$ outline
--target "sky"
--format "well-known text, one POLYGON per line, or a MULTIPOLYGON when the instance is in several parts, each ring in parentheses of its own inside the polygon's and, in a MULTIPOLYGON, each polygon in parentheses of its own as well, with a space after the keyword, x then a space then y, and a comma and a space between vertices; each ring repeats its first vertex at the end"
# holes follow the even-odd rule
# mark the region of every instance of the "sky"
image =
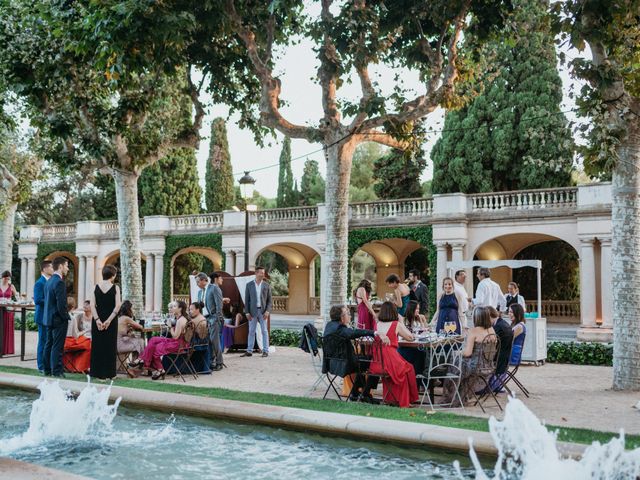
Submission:
MULTIPOLYGON (((280 110, 285 118, 294 123, 303 124, 315 124, 322 116, 320 86, 311 80, 316 74, 318 62, 310 41, 304 40, 297 44, 289 47, 281 53, 274 72, 282 80, 282 91, 281 98, 289 103, 280 110)), ((237 125, 238 115, 233 115, 227 121, 228 138, 231 160, 236 181, 242 176, 243 172, 271 165, 275 166, 251 174, 256 180, 255 189, 268 198, 276 197, 278 178, 278 163, 283 137, 278 131, 276 138, 269 138, 263 148, 256 144, 250 131, 240 129, 237 125)), ((292 139, 291 145, 293 174, 299 180, 302 175, 305 159, 309 158, 318 161, 321 173, 325 176, 325 162, 320 144, 313 144, 301 139, 292 139)), ((227 107, 218 104, 210 106, 201 131, 202 139, 197 155, 199 175, 204 188, 204 175, 209 147, 210 124, 215 117, 227 118, 229 112, 227 107)), ((395 70, 382 66, 376 66, 370 70, 372 77, 377 81, 382 92, 391 92, 394 85, 395 70)), ((570 78, 566 68, 559 66, 560 75, 563 83, 563 98, 562 111, 575 108, 575 103, 569 96, 569 91, 576 88, 575 81, 570 78)), ((417 72, 404 69, 401 73, 405 86, 415 93, 422 93, 424 89, 419 80, 417 72)), ((359 99, 360 89, 356 74, 351 84, 346 82, 338 92, 339 97, 354 100, 359 99)), ((442 129, 444 118, 444 109, 438 109, 427 117, 426 123, 436 131, 442 129)), ((426 159, 441 133, 432 133, 424 144, 426 159)), ((421 179, 425 181, 432 177, 432 164, 430 159, 421 179)), ((563 49, 571 57, 580 56, 577 51, 563 49)), ((571 120, 576 120, 575 114, 570 113, 566 116, 571 120)), ((202 100, 209 103, 207 96, 203 95, 202 100)))

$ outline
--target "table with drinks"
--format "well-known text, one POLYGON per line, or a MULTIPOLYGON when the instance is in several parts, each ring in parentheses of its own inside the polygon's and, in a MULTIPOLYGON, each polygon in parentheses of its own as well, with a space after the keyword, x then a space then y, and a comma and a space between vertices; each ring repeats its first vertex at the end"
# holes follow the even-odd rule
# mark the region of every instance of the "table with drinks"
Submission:
POLYGON ((174 315, 170 314, 164 314, 157 312, 149 312, 139 322, 143 328, 143 338, 146 342, 153 334, 157 333, 164 336, 172 326, 175 326, 176 320, 174 315))
POLYGON ((18 354, 6 355, 3 356, 2 348, 1 347, 4 343, 5 313, 11 311, 15 312, 19 311, 21 316, 21 323, 20 328, 21 332, 20 343, 20 357, 21 361, 25 361, 26 326, 26 322, 27 312, 31 311, 35 312, 35 304, 27 300, 25 295, 23 294, 20 301, 16 302, 8 301, 6 298, 0 299, 0 358, 14 357, 18 354))

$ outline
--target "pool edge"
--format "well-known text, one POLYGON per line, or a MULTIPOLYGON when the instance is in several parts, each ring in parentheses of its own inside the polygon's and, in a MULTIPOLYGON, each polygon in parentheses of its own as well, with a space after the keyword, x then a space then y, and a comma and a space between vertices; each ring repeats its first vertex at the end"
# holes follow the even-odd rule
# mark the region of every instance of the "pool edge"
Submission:
MULTIPOLYGON (((463 429, 338 413, 325 412, 198 396, 188 394, 152 391, 113 385, 110 394, 111 401, 121 396, 123 405, 211 418, 234 420, 281 428, 380 442, 388 442, 458 452, 467 454, 469 450, 469 439, 471 439, 475 451, 480 455, 496 457, 498 452, 489 433, 463 429)), ((0 373, 0 386, 36 392, 44 378, 22 374, 0 373)), ((578 458, 583 454, 586 445, 558 441, 558 448, 563 456, 578 458)), ((60 384, 65 388, 78 393, 87 383, 62 379, 60 384)), ((105 385, 93 384, 98 388, 106 388, 105 385)))

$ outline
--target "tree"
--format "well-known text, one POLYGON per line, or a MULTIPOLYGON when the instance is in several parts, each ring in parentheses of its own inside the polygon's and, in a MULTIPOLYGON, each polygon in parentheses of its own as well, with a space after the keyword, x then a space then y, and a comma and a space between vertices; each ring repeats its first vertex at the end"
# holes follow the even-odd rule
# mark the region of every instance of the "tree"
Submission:
POLYGON ((209 155, 206 168, 205 181, 205 199, 208 212, 221 212, 230 208, 234 203, 234 185, 232 169, 227 138, 226 123, 223 118, 217 118, 212 122, 209 155))
POLYGON ((296 192, 294 186, 294 180, 291 165, 291 141, 289 137, 285 137, 279 160, 279 173, 277 195, 277 207, 280 208, 296 206, 296 192))
POLYGON ((349 198, 351 202, 372 201, 378 198, 374 190, 374 184, 376 180, 374 176, 374 162, 385 154, 385 148, 374 142, 368 142, 362 144, 357 147, 353 157, 351 175, 349 198))
POLYGON ((561 40, 582 51, 589 45, 592 58, 577 58, 571 61, 574 75, 587 81, 587 85, 580 93, 578 103, 583 113, 591 117, 592 121, 584 130, 591 142, 582 152, 585 157, 585 167, 591 175, 612 172, 612 284, 601 287, 611 289, 613 300, 613 322, 614 344, 613 364, 614 372, 613 388, 619 390, 640 390, 640 312, 634 295, 640 286, 640 270, 629 266, 640 265, 640 138, 640 0, 622 0, 615 2, 600 0, 570 0, 553 4, 557 27, 561 34, 561 40))
MULTIPOLYGON (((142 171, 175 149, 197 147, 204 110, 198 100, 198 91, 191 81, 189 64, 179 68, 169 62, 139 62, 136 69, 123 62, 136 63, 140 51, 147 53, 146 46, 128 44, 129 56, 121 52, 105 52, 100 34, 110 37, 111 33, 90 5, 74 4, 74 10, 61 4, 31 0, 6 0, 0 11, 0 39, 4 47, 0 52, 0 74, 25 103, 29 119, 43 134, 59 140, 60 148, 56 160, 63 163, 106 171, 115 179, 121 255, 123 297, 131 300, 137 313, 142 312, 142 282, 140 248, 140 225, 138 203, 138 179, 142 171), (184 121, 184 96, 191 99, 195 108, 195 118, 184 121)), ((130 22, 139 20, 134 18, 123 28, 130 28, 130 22)))
POLYGON ((141 216, 162 215, 184 215, 200 213, 200 207, 202 192, 199 184, 196 155, 193 149, 183 148, 175 151, 144 170, 140 176, 139 185, 140 190, 139 201, 141 216))
POLYGON ((300 205, 307 206, 313 206, 324 201, 325 199, 325 182, 320 173, 317 161, 308 159, 304 165, 303 175, 301 179, 300 190, 300 205))
POLYGON ((422 187, 420 178, 426 166, 426 161, 420 149, 416 155, 413 150, 403 151, 396 149, 392 149, 392 151, 376 160, 375 164, 378 180, 374 187, 375 191, 379 198, 386 199, 409 198, 416 198, 422 196, 422 187))
POLYGON ((434 166, 433 193, 470 193, 565 186, 570 185, 574 149, 571 131, 566 118, 561 112, 562 86, 556 65, 557 61, 547 9, 548 0, 519 0, 514 2, 515 10, 499 39, 485 46, 484 54, 495 58, 492 68, 496 71, 480 85, 481 94, 473 99, 469 105, 460 110, 447 112, 442 136, 433 148, 431 156, 434 166))

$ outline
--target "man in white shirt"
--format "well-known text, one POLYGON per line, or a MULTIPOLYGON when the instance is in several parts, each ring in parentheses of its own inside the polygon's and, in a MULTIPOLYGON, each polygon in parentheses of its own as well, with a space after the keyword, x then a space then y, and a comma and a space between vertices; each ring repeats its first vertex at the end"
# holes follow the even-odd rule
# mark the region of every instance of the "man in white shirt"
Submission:
POLYGON ((498 284, 490 279, 490 270, 484 267, 480 267, 477 273, 477 277, 480 281, 476 291, 476 297, 473 301, 473 304, 477 306, 492 306, 501 312, 506 310, 506 300, 498 284))
POLYGON ((469 311, 470 313, 469 304, 470 298, 464 286, 464 283, 466 279, 466 272, 463 270, 458 270, 455 274, 454 291, 458 297, 464 298, 465 301, 462 309, 465 316, 465 320, 466 324, 463 328, 469 328, 469 311))

